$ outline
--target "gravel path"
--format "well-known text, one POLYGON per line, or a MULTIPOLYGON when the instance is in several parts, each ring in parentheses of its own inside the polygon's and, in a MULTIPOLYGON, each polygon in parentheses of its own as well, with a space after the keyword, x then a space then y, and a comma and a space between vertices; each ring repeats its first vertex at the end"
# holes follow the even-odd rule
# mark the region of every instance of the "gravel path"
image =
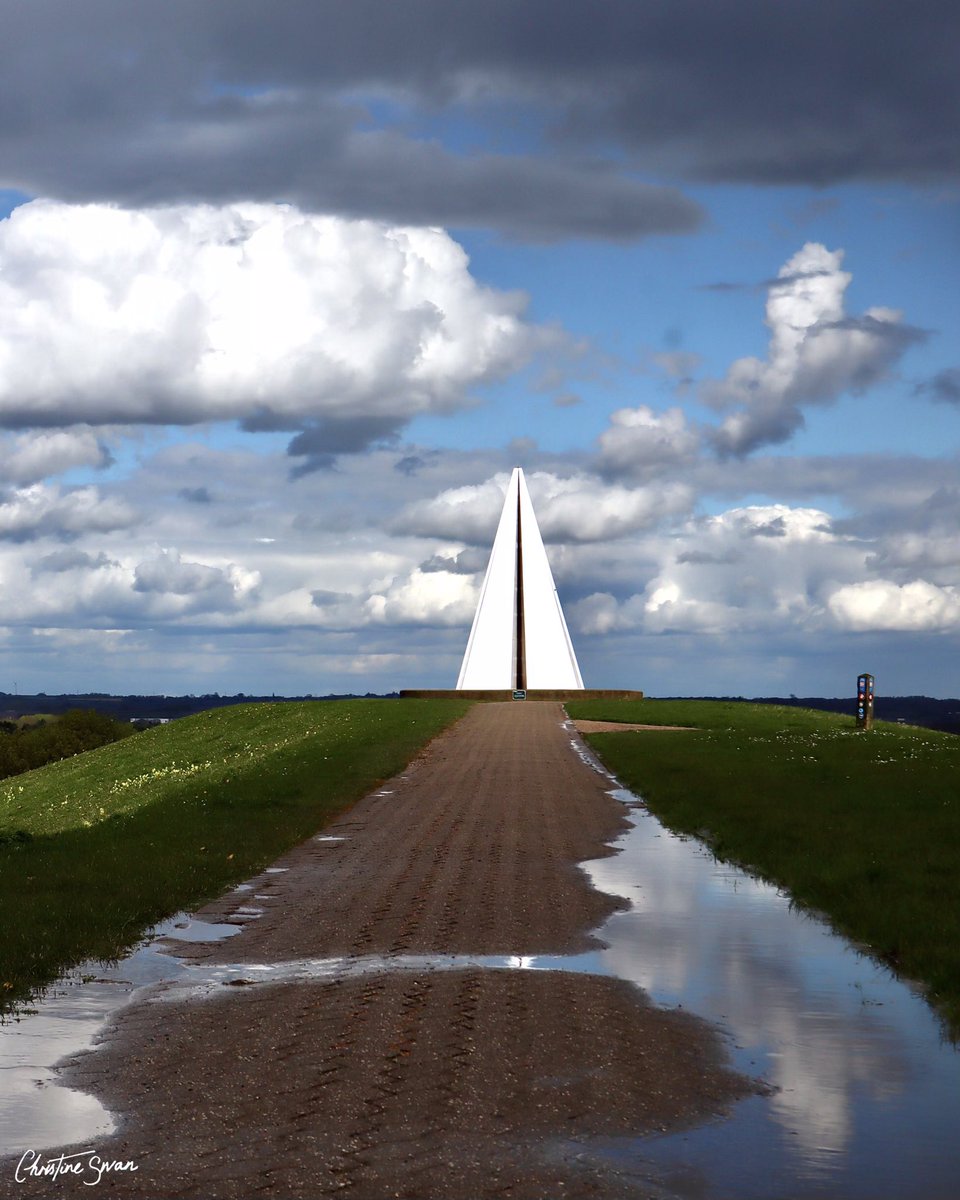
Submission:
MULTIPOLYGON (((0 1163, 0 1196, 256 1197, 448 1198, 670 1195, 591 1154, 591 1138, 632 1136, 707 1119, 755 1087, 723 1066, 719 1040, 713 1030, 689 1015, 657 1009, 619 980, 570 973, 476 969, 382 972, 331 981, 217 987, 202 1000, 162 989, 124 1010, 96 1051, 74 1058, 63 1073, 70 1084, 96 1094, 124 1119, 119 1133, 95 1146, 103 1159, 136 1161, 136 1175, 105 1175, 95 1191, 65 1178, 14 1185, 12 1162, 0 1163)), ((617 904, 592 889, 575 862, 600 855, 623 825, 622 809, 604 790, 606 782, 573 753, 559 704, 478 704, 401 774, 322 831, 324 840, 308 840, 255 880, 253 892, 230 893, 198 914, 219 921, 254 903, 266 911, 234 937, 214 944, 176 943, 177 954, 208 963, 275 963, 292 959, 428 953, 525 955, 572 952, 593 944, 589 933, 617 904)))

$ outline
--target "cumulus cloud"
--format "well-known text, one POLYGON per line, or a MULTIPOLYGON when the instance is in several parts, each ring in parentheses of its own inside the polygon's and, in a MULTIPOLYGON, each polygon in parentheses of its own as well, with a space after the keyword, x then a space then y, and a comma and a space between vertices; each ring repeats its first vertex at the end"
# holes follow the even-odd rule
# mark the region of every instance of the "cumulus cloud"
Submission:
POLYGON ((0 538, 15 541, 30 541, 45 537, 54 537, 68 540, 85 533, 106 533, 131 527, 138 519, 136 511, 120 498, 101 495, 97 488, 91 486, 65 490, 53 485, 38 483, 10 492, 0 503, 0 538))
POLYGON ((576 602, 568 609, 568 615, 572 620, 576 630, 588 635, 604 636, 614 632, 639 628, 643 619, 643 602, 640 596, 634 595, 621 602, 610 592, 595 592, 576 602))
POLYGON ((880 504, 839 520, 837 527, 869 540, 873 548, 867 560, 868 568, 883 578, 893 578, 902 583, 921 578, 939 584, 960 582, 960 489, 952 486, 930 488, 934 480, 931 470, 923 481, 924 486, 919 497, 912 497, 905 488, 888 489, 880 504))
POLYGON ((868 565, 872 570, 900 572, 907 571, 913 574, 923 571, 936 572, 939 576, 952 575, 960 582, 960 533, 956 533, 957 525, 934 532, 908 531, 881 535, 877 551, 869 556, 868 565))
POLYGON ((672 582, 661 582, 641 594, 634 594, 621 601, 609 593, 596 593, 573 605, 572 614, 576 629, 586 634, 603 635, 620 632, 643 631, 650 633, 672 633, 676 632, 716 634, 727 633, 743 624, 742 617, 728 606, 715 601, 701 599, 693 595, 684 595, 679 585, 672 582))
POLYGON ((109 451, 90 429, 71 429, 30 431, 0 440, 0 481, 17 484, 29 484, 79 467, 102 468, 112 462, 109 451))
POLYGON ((409 575, 395 579, 385 589, 369 596, 363 607, 365 617, 373 623, 465 626, 473 619, 477 601, 477 592, 471 579, 463 575, 446 572, 426 572, 415 568, 409 575))
POLYGON ((768 294, 765 322, 772 331, 767 358, 746 357, 733 362, 724 379, 705 382, 700 389, 701 398, 717 409, 732 409, 712 438, 721 455, 743 456, 764 445, 787 441, 803 424, 803 406, 830 403, 846 392, 860 393, 882 378, 910 346, 926 337, 923 332, 902 323, 900 312, 882 307, 869 308, 860 318, 846 315, 843 298, 852 276, 841 270, 843 251, 829 251, 818 243, 808 243, 784 265, 768 294))
MULTIPOLYGON (((533 472, 525 475, 543 539, 549 542, 585 542, 610 540, 653 525, 663 518, 689 511, 693 501, 692 490, 676 481, 655 487, 629 488, 580 475, 565 479, 548 472, 533 472)), ((424 537, 436 537, 482 545, 491 545, 509 481, 508 474, 499 474, 481 484, 448 489, 438 495, 407 506, 390 524, 394 532, 424 537)))
MULTIPOLYGON (((116 531, 48 532, 58 542, 0 540, 0 606, 24 662, 36 628, 48 631, 28 657, 37 672, 53 648, 73 636, 83 672, 121 690, 138 689, 130 656, 161 691, 257 690, 264 669, 287 691, 349 691, 345 663, 401 657, 359 689, 453 684, 508 479, 504 453, 403 450, 424 463, 413 475, 393 470, 401 452, 385 448, 344 460, 337 472, 315 472, 288 486, 289 457, 259 441, 220 449, 199 439, 144 452, 135 465, 98 485, 99 500, 136 502, 139 518, 116 531), (422 502, 427 503, 438 533, 384 531, 389 516, 422 502), (445 503, 442 523, 432 502, 460 493, 479 533, 476 542, 462 536, 463 519, 445 503), (119 630, 116 653, 88 654, 97 630, 119 630), (204 486, 216 497, 214 504, 183 502, 178 491, 204 486), (457 488, 462 479, 486 480, 478 489, 457 488), (476 499, 488 486, 487 511, 476 499)), ((894 482, 877 489, 859 524, 833 519, 808 498, 851 471, 845 459, 811 464, 797 506, 766 504, 693 517, 681 503, 672 515, 654 509, 665 485, 628 487, 532 454, 528 477, 540 519, 556 522, 548 550, 579 654, 594 681, 697 690, 740 690, 801 691, 801 677, 812 694, 842 687, 865 660, 849 662, 849 631, 828 603, 837 591, 880 578, 900 588, 921 578, 948 596, 960 588, 956 556, 956 489, 931 490, 939 479, 919 460, 871 462, 863 470, 894 482), (893 507, 891 489, 917 495, 915 507, 893 507), (778 656, 792 640, 790 667, 777 671, 778 656), (840 682, 816 684, 824 670, 840 682)), ((751 459, 734 473, 711 460, 712 468, 749 493, 771 486, 761 460, 751 459)), ((63 686, 52 667, 35 686, 52 692, 63 686)), ((877 630, 888 652, 896 651, 896 630, 877 630)))
POLYGON ((582 476, 564 479, 544 473, 534 473, 528 481, 544 540, 556 542, 589 542, 616 539, 656 525, 662 521, 690 511, 694 500, 692 490, 679 482, 670 482, 654 486, 631 488, 615 484, 610 485, 582 476))
POLYGON ((187 595, 219 587, 224 581, 224 572, 218 568, 194 562, 183 562, 177 552, 163 551, 157 558, 140 563, 136 568, 134 590, 142 592, 154 592, 187 595))
POLYGON ((916 580, 900 585, 892 581, 880 579, 856 583, 839 588, 829 597, 829 610, 839 625, 857 631, 943 631, 960 629, 960 588, 950 586, 940 587, 924 580, 916 580))
POLYGON ((389 526, 394 533, 425 537, 433 537, 475 544, 492 544, 498 518, 503 506, 509 475, 501 473, 482 483, 446 489, 436 496, 415 501, 405 506, 390 522, 389 526))
POLYGON ((731 509, 718 515, 691 519, 667 535, 652 533, 645 549, 650 562, 643 574, 641 591, 594 591, 573 605, 571 612, 576 628, 588 634, 640 631, 647 633, 702 633, 723 634, 804 627, 815 628, 821 623, 827 596, 840 580, 851 581, 863 576, 864 549, 857 541, 836 535, 828 515, 821 510, 775 505, 731 509))
POLYGON ((599 436, 599 467, 604 474, 615 476, 626 475, 636 478, 650 478, 690 462, 696 457, 700 442, 699 434, 690 428, 682 410, 675 408, 659 415, 647 406, 619 409, 610 416, 610 427, 599 436))
POLYGON ((260 572, 232 563, 222 566, 184 560, 177 550, 164 549, 154 558, 142 561, 135 567, 132 588, 135 593, 146 594, 151 600, 150 611, 171 617, 194 612, 226 612, 246 604, 255 594, 261 582, 260 572))
POLYGON ((419 413, 451 410, 463 404, 468 389, 516 369, 556 334, 531 328, 521 319, 526 297, 481 286, 472 278, 464 250, 442 230, 405 228, 306 213, 287 205, 239 203, 223 207, 196 205, 130 212, 103 205, 75 206, 35 200, 0 223, 0 424, 19 425, 181 423, 239 419, 254 428, 310 428, 302 453, 322 453, 324 441, 353 446, 366 421, 382 433, 419 413))

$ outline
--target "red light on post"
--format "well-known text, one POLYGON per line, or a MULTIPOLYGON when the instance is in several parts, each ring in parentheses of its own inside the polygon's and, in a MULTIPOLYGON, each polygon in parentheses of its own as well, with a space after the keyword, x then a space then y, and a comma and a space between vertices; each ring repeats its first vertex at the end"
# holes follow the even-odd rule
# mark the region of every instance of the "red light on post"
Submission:
POLYGON ((872 729, 874 705, 874 677, 867 673, 862 673, 857 679, 857 728, 867 730, 872 729))

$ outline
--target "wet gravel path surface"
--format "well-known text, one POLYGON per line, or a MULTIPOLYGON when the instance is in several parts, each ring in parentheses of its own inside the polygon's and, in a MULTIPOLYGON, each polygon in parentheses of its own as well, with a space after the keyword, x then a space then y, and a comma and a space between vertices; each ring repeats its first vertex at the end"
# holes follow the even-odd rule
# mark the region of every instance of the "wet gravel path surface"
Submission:
MULTIPOLYGON (((470 969, 447 971, 385 971, 331 981, 218 986, 197 999, 162 985, 122 1011, 97 1048, 67 1063, 63 1076, 70 1085, 95 1094, 123 1120, 119 1132, 94 1147, 103 1159, 136 1161, 136 1174, 105 1174, 93 1193, 125 1197, 413 1197, 666 1197, 673 1193, 591 1154, 591 1139, 633 1137, 714 1117, 755 1085, 725 1068, 717 1033, 692 1016, 654 1008, 629 984, 574 972, 470 969)), ((604 792, 609 784, 574 754, 559 704, 478 704, 407 769, 321 832, 294 850, 244 892, 231 892, 197 914, 206 921, 242 919, 244 906, 265 910, 227 942, 170 944, 178 956, 210 963, 276 963, 292 959, 424 953, 526 954, 575 952, 592 944, 590 932, 618 903, 594 891, 575 862, 600 855, 623 826, 622 807, 604 792)), ((93 1190, 68 1178, 14 1184, 10 1160, 0 1168, 0 1196, 87 1195, 93 1190)))

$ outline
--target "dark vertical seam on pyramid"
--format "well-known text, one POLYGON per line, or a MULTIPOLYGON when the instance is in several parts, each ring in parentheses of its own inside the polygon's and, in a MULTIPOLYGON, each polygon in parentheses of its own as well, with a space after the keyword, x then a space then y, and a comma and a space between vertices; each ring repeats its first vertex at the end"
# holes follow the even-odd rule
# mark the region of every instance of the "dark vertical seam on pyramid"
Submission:
POLYGON ((516 677, 515 688, 526 689, 524 607, 522 544, 520 489, 518 480, 516 539, 516 573, 515 588, 516 610, 516 677))

